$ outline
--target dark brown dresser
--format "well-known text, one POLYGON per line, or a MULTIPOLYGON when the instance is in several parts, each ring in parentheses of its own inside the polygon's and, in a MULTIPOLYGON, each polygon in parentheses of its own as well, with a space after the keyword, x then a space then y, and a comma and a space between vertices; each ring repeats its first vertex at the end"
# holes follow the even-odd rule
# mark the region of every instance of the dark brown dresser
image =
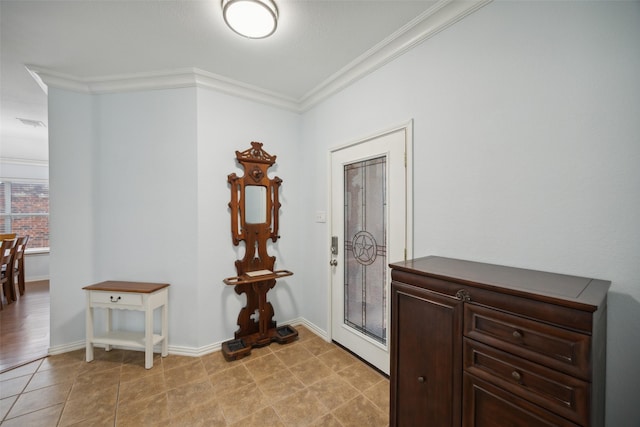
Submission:
POLYGON ((609 281, 432 256, 392 264, 391 319, 390 426, 471 427, 604 426, 604 409, 606 342, 606 297, 610 285, 609 281))

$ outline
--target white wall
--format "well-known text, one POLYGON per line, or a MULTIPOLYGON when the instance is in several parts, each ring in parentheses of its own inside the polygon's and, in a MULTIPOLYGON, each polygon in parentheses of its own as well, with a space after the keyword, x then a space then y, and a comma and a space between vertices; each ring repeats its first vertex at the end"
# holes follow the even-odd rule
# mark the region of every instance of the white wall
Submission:
POLYGON ((246 304, 245 295, 238 296, 232 287, 224 284, 222 279, 236 275, 235 261, 244 257, 244 243, 233 247, 230 228, 230 188, 227 182, 227 176, 232 173, 242 176, 244 172, 236 161, 235 151, 243 151, 250 148, 250 141, 262 142, 264 151, 277 156, 276 163, 269 171, 269 178, 279 176, 283 181, 280 194, 280 239, 274 244, 269 239, 268 252, 276 257, 275 269, 287 269, 295 272, 293 276, 278 281, 276 287, 269 292, 269 299, 274 307, 274 320, 281 324, 300 317, 299 301, 307 286, 298 278, 303 266, 298 253, 299 242, 303 239, 299 224, 303 221, 298 215, 300 202, 296 199, 300 189, 299 148, 300 144, 299 115, 205 89, 198 89, 198 157, 197 161, 198 177, 198 274, 200 286, 198 305, 201 343, 208 343, 229 339, 238 328, 236 322, 240 309, 246 304))
POLYGON ((50 87, 49 92, 49 132, 50 154, 49 182, 50 186, 50 281, 51 325, 50 338, 52 347, 73 344, 84 337, 84 312, 85 300, 81 288, 95 280, 95 227, 93 197, 95 186, 93 171, 95 167, 94 149, 95 143, 93 112, 93 98, 89 95, 70 92, 50 87))
MULTIPOLYGON (((23 180, 48 180, 49 176, 48 163, 47 161, 34 161, 27 159, 22 159, 18 160, 14 159, 8 159, 0 158, 0 178, 23 180)), ((2 141, 2 145, 4 145, 4 141, 2 141)))
MULTIPOLYGON (((169 342, 171 351, 198 354, 234 336, 238 312, 246 302, 221 280, 236 274, 234 262, 244 254, 242 245, 234 250, 231 239, 228 205, 230 198, 227 175, 232 172, 243 173, 236 166, 235 151, 248 149, 252 140, 264 142, 267 151, 278 156, 277 164, 270 175, 283 177, 281 240, 269 249, 277 256, 276 267, 294 270, 299 267, 296 204, 298 161, 299 115, 199 88, 191 88, 96 95, 81 95, 61 90, 51 90, 51 190, 55 197, 51 204, 52 265, 51 274, 52 348, 59 349, 84 340, 84 286, 104 280, 125 280, 170 283, 169 342)), ((300 317, 297 300, 301 291, 292 278, 281 281, 270 295, 279 323, 300 317)), ((142 312, 115 312, 116 327, 142 331, 142 312)))
MULTIPOLYGON (((196 110, 196 88, 100 95, 95 96, 95 118, 97 141, 96 154, 97 166, 93 171, 96 187, 93 203, 96 221, 95 235, 96 267, 94 281, 113 280, 125 280, 170 283, 169 330, 171 345, 193 347, 197 346, 197 314, 193 309, 198 300, 197 274, 193 264, 196 254, 197 227, 196 110)), ((117 312, 121 323, 132 329, 143 328, 143 314, 134 312, 117 312)))
POLYGON ((44 252, 34 251, 36 252, 26 253, 24 258, 25 270, 25 281, 29 282, 30 281, 45 280, 49 279, 49 252, 44 252))
MULTIPOLYGON (((640 2, 494 2, 306 113, 303 128, 305 167, 315 178, 310 191, 303 194, 303 218, 311 218, 314 211, 327 210, 327 149, 414 118, 414 256, 433 254, 612 280, 609 302, 607 416, 608 426, 638 426, 640 413, 636 397, 640 392, 640 262, 640 166, 640 2)), ((304 317, 326 329, 328 267, 312 262, 304 279, 315 284, 301 301, 304 317)), ((303 248, 305 260, 313 260, 317 248, 327 249, 328 226, 307 220, 311 241, 303 248)))

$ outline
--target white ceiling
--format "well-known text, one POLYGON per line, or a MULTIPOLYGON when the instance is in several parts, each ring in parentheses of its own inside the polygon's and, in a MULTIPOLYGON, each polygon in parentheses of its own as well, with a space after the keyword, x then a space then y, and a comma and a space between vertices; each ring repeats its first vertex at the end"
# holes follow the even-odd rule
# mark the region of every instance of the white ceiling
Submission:
POLYGON ((46 142, 46 130, 23 125, 16 117, 47 122, 46 95, 29 73, 26 66, 77 81, 107 81, 116 77, 193 69, 279 97, 294 105, 304 103, 323 89, 348 76, 353 81, 360 73, 353 71, 365 61, 372 68, 417 42, 415 27, 422 25, 421 36, 435 31, 428 19, 457 3, 465 3, 446 18, 453 22, 466 14, 484 1, 459 2, 416 0, 277 0, 280 17, 277 33, 267 39, 253 40, 240 37, 227 28, 222 19, 220 0, 130 0, 84 1, 50 0, 42 1, 0 0, 0 99, 2 123, 0 157, 41 160, 46 142), (374 61, 374 56, 385 56, 374 61))

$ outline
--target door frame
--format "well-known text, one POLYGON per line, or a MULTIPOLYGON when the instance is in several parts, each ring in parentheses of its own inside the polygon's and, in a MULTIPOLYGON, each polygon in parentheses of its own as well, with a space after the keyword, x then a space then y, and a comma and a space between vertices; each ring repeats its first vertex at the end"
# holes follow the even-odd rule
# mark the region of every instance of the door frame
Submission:
MULTIPOLYGON (((404 129, 405 135, 405 198, 406 202, 405 219, 405 236, 406 248, 405 259, 409 259, 413 258, 413 141, 413 118, 403 123, 381 130, 365 137, 356 139, 349 142, 334 146, 329 149, 327 157, 327 188, 330 190, 327 192, 328 222, 326 241, 330 243, 333 226, 333 219, 331 214, 333 210, 332 183, 331 184, 332 172, 332 156, 334 152, 338 151, 376 139, 385 135, 399 131, 404 129)), ((327 246, 325 261, 325 265, 328 273, 328 280, 327 284, 328 290, 327 318, 328 324, 327 337, 329 341, 332 341, 334 336, 333 329, 332 312, 333 304, 333 292, 331 268, 330 264, 331 256, 329 246, 327 246)), ((387 327, 387 339, 390 344, 392 327, 390 323, 387 327)), ((389 260, 389 262, 396 262, 401 260, 389 260)))

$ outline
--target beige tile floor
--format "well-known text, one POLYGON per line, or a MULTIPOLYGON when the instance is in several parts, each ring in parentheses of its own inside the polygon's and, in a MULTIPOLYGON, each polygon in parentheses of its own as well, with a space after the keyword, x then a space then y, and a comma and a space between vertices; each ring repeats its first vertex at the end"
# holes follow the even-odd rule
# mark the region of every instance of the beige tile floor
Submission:
POLYGON ((2 427, 21 426, 275 426, 388 426, 389 380, 338 346, 328 343, 303 327, 297 327, 300 339, 287 345, 272 344, 252 351, 250 357, 227 363, 219 352, 195 358, 171 355, 165 358, 155 355, 153 369, 144 370, 144 353, 124 350, 105 351, 96 348, 96 359, 90 363, 84 362, 84 350, 49 357, 0 374, 0 423, 2 427))

